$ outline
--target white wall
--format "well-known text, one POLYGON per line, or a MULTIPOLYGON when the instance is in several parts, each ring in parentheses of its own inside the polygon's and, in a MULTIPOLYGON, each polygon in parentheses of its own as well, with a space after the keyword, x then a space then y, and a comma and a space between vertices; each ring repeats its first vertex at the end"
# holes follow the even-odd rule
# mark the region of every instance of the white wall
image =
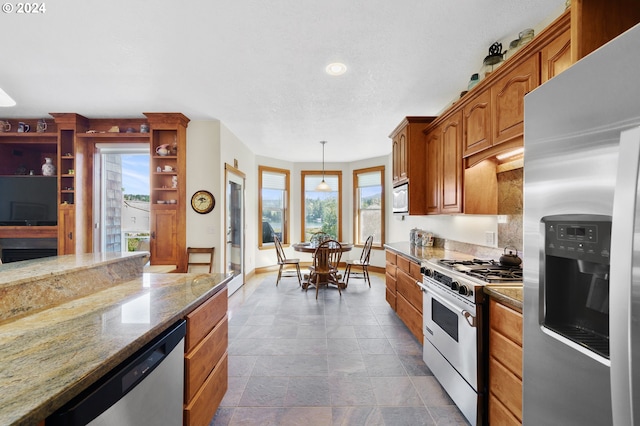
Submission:
MULTIPOLYGON (((255 269, 256 265, 255 261, 256 257, 255 253, 257 245, 257 187, 258 183, 257 174, 257 168, 255 156, 242 141, 235 136, 223 123, 220 129, 220 135, 221 147, 218 162, 221 168, 220 173, 222 191, 224 191, 225 179, 225 173, 224 164, 234 165, 237 159, 237 169, 245 175, 245 249, 244 260, 245 274, 255 269)), ((221 229, 224 227, 224 210, 222 210, 223 214, 221 229)), ((222 239, 220 247, 224 247, 224 239, 222 239)))
POLYGON ((191 121, 187 128, 187 153, 186 212, 187 246, 200 247, 216 247, 214 269, 217 273, 223 271, 221 261, 223 254, 221 243, 224 237, 220 223, 223 219, 222 210, 224 206, 224 197, 219 170, 221 166, 220 157, 220 121, 191 121), (216 201, 213 211, 207 214, 198 214, 190 206, 191 197, 197 190, 206 190, 212 193, 216 201))

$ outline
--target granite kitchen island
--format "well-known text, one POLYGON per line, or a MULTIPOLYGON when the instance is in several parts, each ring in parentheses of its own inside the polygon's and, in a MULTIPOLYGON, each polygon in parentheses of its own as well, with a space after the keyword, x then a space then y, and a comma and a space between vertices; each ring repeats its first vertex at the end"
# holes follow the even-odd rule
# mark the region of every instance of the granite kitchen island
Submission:
POLYGON ((197 308, 216 296, 224 296, 223 303, 224 333, 218 334, 226 339, 226 285, 230 278, 221 274, 159 274, 143 273, 143 268, 148 259, 148 252, 125 254, 120 253, 69 255, 0 265, 0 411, 0 425, 35 425, 99 379, 177 321, 186 318, 197 308))

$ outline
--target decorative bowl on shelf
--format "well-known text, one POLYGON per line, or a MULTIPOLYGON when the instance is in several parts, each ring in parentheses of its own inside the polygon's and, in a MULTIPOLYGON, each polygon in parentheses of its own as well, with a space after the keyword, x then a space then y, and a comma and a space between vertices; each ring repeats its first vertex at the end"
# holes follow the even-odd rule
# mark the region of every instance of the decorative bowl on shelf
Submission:
POLYGON ((166 202, 169 204, 177 204, 177 200, 173 199, 171 199, 166 202))
POLYGON ((164 204, 167 203, 163 200, 159 200, 158 199, 157 204, 164 204))

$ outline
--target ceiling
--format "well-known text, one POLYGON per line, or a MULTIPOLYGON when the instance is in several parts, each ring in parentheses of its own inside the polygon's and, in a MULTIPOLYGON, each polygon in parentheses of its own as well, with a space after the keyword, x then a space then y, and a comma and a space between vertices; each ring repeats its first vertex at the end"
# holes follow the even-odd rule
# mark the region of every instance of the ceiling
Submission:
POLYGON ((436 115, 465 90, 471 74, 478 72, 491 44, 501 40, 505 50, 522 29, 549 22, 564 10, 565 0, 332 0, 316 1, 284 0, 202 0, 181 2, 165 0, 67 0, 63 2, 46 2, 45 14, 3 13, 0 19, 0 37, 3 41, 0 85, 18 104, 12 108, 0 108, 0 118, 45 118, 49 112, 76 112, 90 118, 141 117, 143 112, 181 112, 193 120, 218 120, 257 154, 289 161, 318 161, 322 154, 320 140, 326 140, 326 162, 352 161, 390 154, 389 134, 406 115, 436 115), (349 69, 340 77, 331 77, 323 71, 330 62, 344 62, 349 69))

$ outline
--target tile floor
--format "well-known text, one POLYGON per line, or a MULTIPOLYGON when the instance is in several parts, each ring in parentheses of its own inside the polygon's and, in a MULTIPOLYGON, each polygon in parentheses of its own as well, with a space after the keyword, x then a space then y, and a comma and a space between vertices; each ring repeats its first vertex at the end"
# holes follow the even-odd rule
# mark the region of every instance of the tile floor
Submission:
POLYGON ((257 275, 229 299, 229 388, 210 425, 394 425, 469 425, 422 360, 422 347, 385 301, 384 274, 372 274, 371 290, 362 280, 351 280, 341 298, 336 288, 321 288, 317 301, 314 289, 301 290, 295 278, 284 278, 275 287, 276 273, 257 275))

